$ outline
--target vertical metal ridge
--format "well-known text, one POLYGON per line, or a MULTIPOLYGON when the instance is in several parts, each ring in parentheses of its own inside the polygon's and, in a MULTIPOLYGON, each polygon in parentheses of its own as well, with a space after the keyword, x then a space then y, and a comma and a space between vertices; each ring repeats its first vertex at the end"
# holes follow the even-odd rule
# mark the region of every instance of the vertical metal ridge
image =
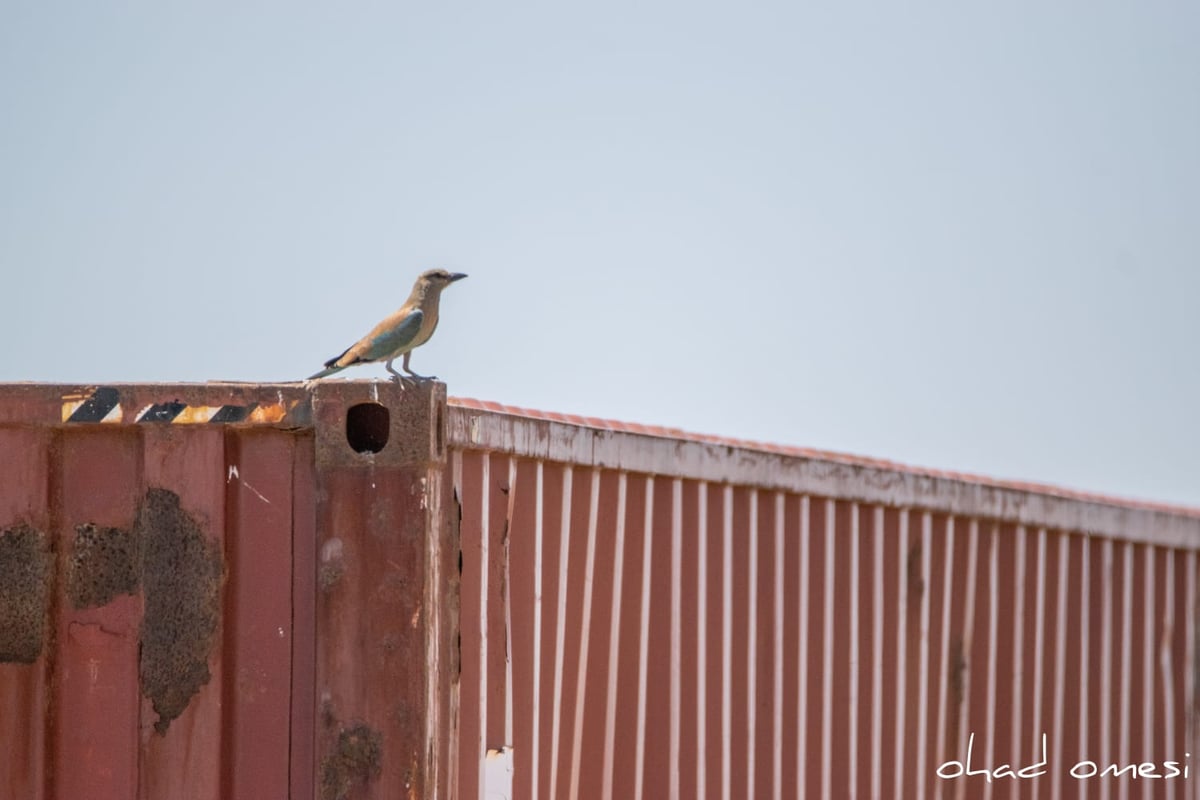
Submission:
MULTIPOLYGON (((505 738, 507 743, 514 743, 513 710, 514 675, 513 668, 513 639, 512 584, 510 563, 511 541, 511 531, 506 531, 504 537, 504 587, 503 591, 504 605, 504 629, 506 653, 505 664, 505 738)), ((515 458, 509 458, 509 498, 515 497, 515 458)), ((507 519, 511 520, 513 510, 510 504, 507 519)))
POLYGON ((797 723, 798 729, 796 763, 796 782, 799 796, 803 796, 806 783, 807 727, 807 710, 809 641, 809 599, 811 566, 809 556, 810 520, 811 500, 806 494, 800 497, 800 547, 798 665, 798 694, 797 723))
MULTIPOLYGON (((970 661, 974 637, 976 583, 978 560, 979 522, 972 518, 968 524, 968 547, 966 584, 971 590, 966 593, 964 605, 962 643, 961 653, 966 666, 962 671, 962 698, 958 711, 959 716, 957 753, 965 752, 968 740, 969 710, 969 701, 973 666, 970 661)), ((965 795, 965 782, 958 780, 955 784, 955 798, 961 800, 965 795)))
MULTIPOLYGON (((1114 550, 1111 540, 1105 539, 1102 545, 1102 595, 1101 654, 1100 717, 1099 721, 1101 746, 1104 750, 1103 755, 1087 756, 1097 761, 1115 757, 1111 750, 1112 735, 1113 653, 1113 568, 1114 550)), ((1101 800, 1109 800, 1111 787, 1111 781, 1103 781, 1099 788, 1101 800)))
MULTIPOLYGON (((1015 529, 1015 567, 1013 571, 1013 640, 1011 668, 1012 698, 1011 721, 1012 729, 1007 756, 1002 759, 1011 764, 1022 764, 1022 739, 1025 732, 1022 727, 1024 688, 1024 643, 1025 591, 1027 564, 1027 550, 1026 543, 1028 532, 1024 526, 1018 525, 1015 529)), ((1040 618, 1034 623, 1040 624, 1040 618)))
POLYGON ((708 482, 699 482, 697 493, 698 514, 697 547, 697 657, 696 738, 696 785, 700 799, 707 795, 705 772, 707 758, 707 701, 708 697, 707 660, 708 592, 707 581, 708 559, 708 527, 707 522, 708 482))
MULTIPOLYGON (((1132 688, 1132 650, 1134 639, 1132 631, 1133 613, 1133 544, 1128 542, 1123 546, 1122 569, 1121 607, 1120 677, 1119 710, 1120 723, 1117 747, 1117 757, 1122 764, 1130 763, 1130 735, 1132 688)), ((1128 800, 1128 781, 1120 781, 1118 786, 1122 800, 1128 800)))
POLYGON ((929 642, 930 616, 930 591, 929 584, 931 576, 930 566, 932 543, 932 518, 930 512, 924 511, 921 518, 921 567, 920 584, 922 588, 920 600, 920 641, 918 687, 918 730, 916 768, 922 772, 918 774, 917 787, 917 799, 921 800, 925 798, 927 781, 923 772, 926 768, 928 753, 928 704, 929 642))
MULTIPOLYGON (((490 455, 482 458, 482 531, 480 536, 478 560, 480 564, 478 613, 479 623, 479 657, 478 690, 479 706, 477 715, 478 733, 473 756, 479 775, 477 784, 479 800, 486 800, 486 782, 484 778, 487 748, 488 694, 488 652, 489 634, 488 593, 490 524, 489 520, 490 470, 490 455)), ((456 478, 461 485, 461 456, 455 459, 456 478)))
POLYGON ((585 568, 583 589, 581 630, 576 681, 570 791, 570 797, 578 797, 581 765, 589 645, 594 575, 595 550, 599 513, 600 468, 592 468, 588 513, 588 526, 585 544, 585 568))
POLYGON ((772 598, 774 603, 773 624, 773 687, 772 796, 777 800, 782 797, 783 717, 784 609, 784 545, 785 497, 783 492, 776 491, 774 497, 774 574, 772 598))
MULTIPOLYGON (((1143 656, 1142 672, 1144 681, 1142 702, 1143 712, 1143 739, 1140 753, 1153 753, 1161 746, 1161 742, 1156 745, 1154 734, 1155 687, 1153 661, 1155 620, 1155 555, 1153 546, 1145 544, 1136 548, 1143 556, 1144 575, 1143 580, 1143 640, 1142 644, 1143 656)), ((1149 782, 1143 786, 1145 796, 1149 796, 1150 792, 1149 782)), ((1169 724, 1169 720, 1164 717, 1164 723, 1169 724)), ((1161 752, 1170 752, 1163 748, 1161 752)))
POLYGON ((730 645, 732 627, 732 487, 726 483, 723 487, 722 522, 722 690, 721 705, 722 733, 721 747, 722 773, 722 800, 731 800, 731 685, 732 655, 730 645))
MULTIPOLYGON (((1035 668, 1033 676, 1033 711, 1036 717, 1034 761, 1029 762, 1035 764, 1040 752, 1036 745, 1041 744, 1041 736, 1046 729, 1043 707, 1045 660, 1044 656, 1045 642, 1045 616, 1046 542, 1047 536, 1045 528, 1038 528, 1036 535, 1036 548, 1035 607, 1034 660, 1035 668)), ((1039 800, 1042 781, 1034 781, 1032 800, 1039 800)), ((1062 630, 1058 628, 1058 637, 1064 636, 1062 630)))
MULTIPOLYGON (((989 605, 988 609, 987 680, 986 722, 985 727, 987 731, 985 764, 996 764, 995 755, 996 706, 997 684, 997 658, 999 585, 998 562, 999 529, 997 523, 992 523, 989 537, 988 558, 988 587, 989 605)), ((990 800, 993 793, 993 785, 990 781, 985 784, 983 794, 984 800, 990 800)))
POLYGON ((615 534, 609 641, 608 681, 606 696, 605 731, 605 743, 602 785, 602 797, 609 800, 613 797, 613 789, 615 750, 615 726, 617 703, 621 618, 620 609, 622 594, 626 518, 627 474, 623 471, 618 473, 616 530, 615 534))
POLYGON ((645 752, 645 735, 648 647, 650 607, 651 571, 651 548, 653 527, 654 477, 647 475, 646 480, 646 490, 643 547, 642 579, 640 603, 639 655, 637 712, 638 728, 637 735, 635 781, 635 800, 641 800, 643 795, 645 752))
POLYGON ((758 571, 758 493, 756 488, 749 491, 748 526, 748 579, 747 606, 746 693, 746 797, 755 797, 755 779, 757 711, 756 695, 757 689, 757 672, 756 665, 758 654, 757 625, 758 571))
POLYGON ((894 737, 894 797, 904 797, 904 749, 906 737, 906 724, 905 720, 906 706, 906 643, 907 593, 905 589, 907 582, 908 524, 908 511, 902 508, 899 512, 898 550, 899 556, 897 563, 893 568, 898 570, 897 624, 896 631, 897 650, 895 680, 896 714, 894 737))
POLYGON ((850 794, 852 798, 857 796, 858 774, 859 659, 859 626, 860 620, 859 597, 859 567, 860 557, 859 526, 860 508, 857 503, 850 503, 850 559, 849 660, 850 671, 848 737, 848 778, 850 782, 850 794))
MULTIPOLYGON (((461 790, 460 776, 464 770, 456 765, 465 765, 470 762, 469 755, 461 751, 452 740, 451 747, 448 780, 448 792, 451 797, 459 797, 461 790)), ((459 450, 451 450, 449 455, 452 489, 460 510, 469 501, 464 497, 463 478, 463 453, 459 450)), ((457 740, 463 711, 457 681, 453 689, 453 705, 451 713, 452 738, 457 740)), ((482 765, 476 762, 474 768, 481 786, 483 782, 482 765)), ((461 643, 459 648, 460 668, 460 677, 463 670, 461 647, 461 643)), ((465 549, 462 544, 460 528, 460 556, 465 549)), ((460 608, 460 614, 469 613, 469 609, 460 608)))
MULTIPOLYGON (((1058 535, 1058 577, 1056 590, 1055 613, 1056 628, 1054 670, 1053 713, 1053 752, 1063 753, 1064 720, 1065 712, 1066 634, 1069 602, 1068 597, 1069 557, 1070 537, 1061 531, 1058 535)), ((1059 775, 1051 784, 1052 800, 1061 800, 1062 779, 1059 775)))
MULTIPOLYGON (((1183 677, 1186 715, 1186 740, 1185 747, 1192 748, 1196 746, 1196 681, 1199 670, 1196 661, 1196 652, 1195 621, 1189 620, 1184 623, 1185 635, 1185 668, 1183 677)), ((1196 614, 1197 606, 1196 573, 1197 565, 1196 550, 1188 550, 1184 558, 1186 571, 1185 600, 1185 607, 1189 613, 1196 614)), ((1200 780, 1193 791, 1194 796, 1200 797, 1200 780)))
POLYGON ((670 630, 670 691, 669 766, 669 800, 678 800, 680 789, 680 770, 681 676, 682 660, 681 656, 682 578, 682 479, 676 478, 672 480, 670 594, 671 621, 670 630))
MULTIPOLYGON (((562 719, 562 684, 563 680, 567 603, 568 595, 568 566, 569 560, 573 480, 573 466, 569 464, 563 466, 561 497, 559 560, 557 573, 556 600, 555 660, 553 682, 554 689, 551 740, 550 792, 557 792, 562 719)), ((608 753, 606 763, 611 769, 611 753, 608 753)), ((620 570, 621 564, 619 558, 614 569, 620 570)), ((624 478, 622 473, 622 488, 624 478)), ((614 614, 614 628, 616 623, 614 614)))
MULTIPOLYGON (((1175 550, 1165 548, 1164 559, 1163 602, 1163 615, 1161 633, 1159 644, 1159 665, 1163 687, 1164 739, 1164 752, 1176 754, 1175 727, 1171 716, 1175 709, 1173 665, 1175 621, 1175 550)), ((1172 800, 1176 797, 1174 782, 1169 788, 1168 797, 1172 800)))
POLYGON ((877 505, 873 511, 872 533, 873 537, 872 632, 873 640, 871 750, 871 796, 877 798, 882 796, 882 728, 883 690, 884 594, 884 509, 877 505))
MULTIPOLYGON (((1078 666, 1079 683, 1076 689, 1079 709, 1078 750, 1080 758, 1087 757, 1088 749, 1089 719, 1089 699, 1090 687, 1089 672, 1090 646, 1089 621, 1092 539, 1084 537, 1080 540, 1081 550, 1081 578, 1079 602, 1079 616, 1080 646, 1078 666)), ((1080 786, 1081 793, 1086 792, 1086 787, 1080 786)))
MULTIPOLYGON (((945 561, 946 567, 943 572, 941 639, 939 654, 940 665, 938 685, 940 689, 939 694, 937 727, 935 744, 940 754, 948 751, 947 728, 949 713, 949 690, 950 638, 953 577, 954 551, 954 518, 947 515, 945 523, 945 561)), ((944 781, 938 780, 934 782, 935 796, 938 800, 943 796, 944 781)))
MULTIPOLYGON (((542 591, 543 507, 543 462, 539 460, 536 464, 535 491, 534 563, 533 568, 534 577, 532 643, 532 679, 531 738, 532 744, 530 759, 531 799, 536 800, 539 796, 541 739, 540 735, 541 653, 542 591)), ((512 512, 517 494, 517 461, 515 457, 509 457, 509 521, 513 518, 512 512)), ((507 713, 510 720, 512 713, 512 704, 510 699, 507 713)))
POLYGON ((825 544, 825 558, 822 591, 823 596, 822 605, 823 616, 822 691, 821 729, 822 733, 821 756, 821 797, 826 798, 831 797, 832 761, 832 719, 834 620, 833 607, 835 599, 834 592, 835 544, 836 524, 835 501, 830 498, 825 500, 825 544))

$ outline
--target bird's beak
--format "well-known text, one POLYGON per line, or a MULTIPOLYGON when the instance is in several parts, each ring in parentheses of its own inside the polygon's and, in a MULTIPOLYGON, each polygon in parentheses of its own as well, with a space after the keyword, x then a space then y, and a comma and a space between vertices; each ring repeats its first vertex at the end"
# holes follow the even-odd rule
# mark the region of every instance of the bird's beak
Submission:
POLYGON ((454 282, 462 279, 468 277, 468 275, 464 273, 451 273, 449 278, 449 282, 454 282))

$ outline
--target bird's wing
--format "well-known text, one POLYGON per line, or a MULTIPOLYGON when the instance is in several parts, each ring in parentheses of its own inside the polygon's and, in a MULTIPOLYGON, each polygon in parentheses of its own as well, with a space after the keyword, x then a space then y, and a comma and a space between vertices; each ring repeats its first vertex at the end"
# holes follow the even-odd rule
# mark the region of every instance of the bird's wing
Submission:
POLYGON ((327 367, 338 366, 343 367, 359 363, 378 361, 392 357, 404 351, 415 339, 420 329, 424 314, 420 309, 402 309, 380 323, 369 333, 339 356, 326 363, 327 367))

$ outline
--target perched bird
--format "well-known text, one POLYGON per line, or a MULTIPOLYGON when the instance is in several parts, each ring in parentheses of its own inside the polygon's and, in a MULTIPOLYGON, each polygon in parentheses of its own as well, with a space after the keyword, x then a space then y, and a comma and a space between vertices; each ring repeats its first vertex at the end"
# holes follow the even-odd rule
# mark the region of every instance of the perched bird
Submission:
POLYGON ((462 273, 452 273, 442 269, 425 271, 419 276, 407 301, 395 312, 378 324, 366 335, 342 353, 326 362, 324 369, 311 376, 309 380, 319 379, 338 372, 352 365, 382 361, 386 361, 386 370, 398 381, 406 378, 393 369, 392 363, 398 357, 403 356, 402 367, 411 378, 430 379, 436 377, 418 375, 410 370, 409 361, 412 350, 428 341, 434 332, 439 318, 439 303, 441 292, 452 283, 468 276, 462 273))

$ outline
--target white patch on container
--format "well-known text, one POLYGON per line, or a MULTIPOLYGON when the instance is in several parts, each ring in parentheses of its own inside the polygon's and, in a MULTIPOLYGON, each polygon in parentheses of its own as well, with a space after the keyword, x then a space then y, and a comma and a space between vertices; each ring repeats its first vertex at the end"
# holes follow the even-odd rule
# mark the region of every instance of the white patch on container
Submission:
POLYGON ((486 755, 484 774, 484 800, 510 800, 513 796, 512 782, 513 770, 513 747, 504 747, 499 750, 489 749, 486 755))
POLYGON ((234 478, 238 478, 242 485, 254 494, 261 500, 268 504, 272 503, 265 496, 254 487, 247 482, 241 479, 236 465, 230 463, 227 474, 227 484, 234 478))

